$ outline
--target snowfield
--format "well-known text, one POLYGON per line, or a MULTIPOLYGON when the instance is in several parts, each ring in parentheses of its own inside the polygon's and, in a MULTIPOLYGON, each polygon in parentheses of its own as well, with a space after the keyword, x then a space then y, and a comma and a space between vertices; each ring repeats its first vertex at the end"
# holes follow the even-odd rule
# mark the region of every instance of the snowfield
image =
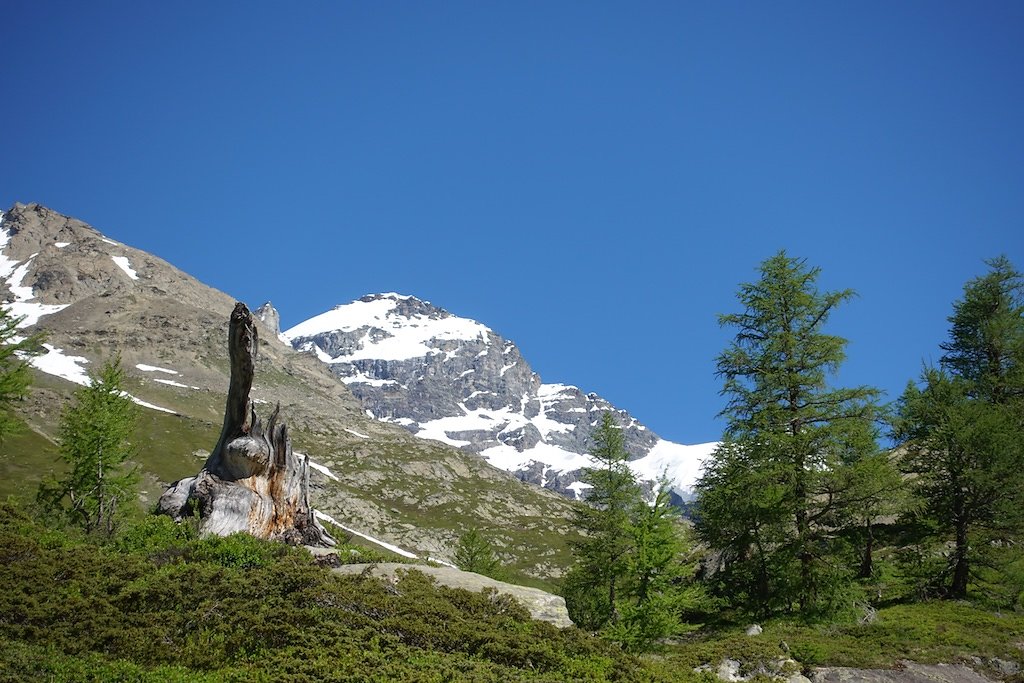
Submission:
MULTIPOLYGON (((400 302, 413 297, 390 293, 371 301, 355 301, 309 319, 284 332, 283 336, 290 341, 302 337, 308 337, 331 331, 349 332, 372 327, 400 333, 375 342, 370 340, 369 331, 354 352, 338 359, 345 362, 364 359, 387 360, 406 360, 426 356, 437 351, 426 344, 432 340, 471 340, 480 338, 486 341, 491 330, 485 326, 474 321, 454 316, 436 319, 424 316, 406 317, 394 313, 400 302)), ((329 363, 335 360, 320 351, 317 356, 329 363)))

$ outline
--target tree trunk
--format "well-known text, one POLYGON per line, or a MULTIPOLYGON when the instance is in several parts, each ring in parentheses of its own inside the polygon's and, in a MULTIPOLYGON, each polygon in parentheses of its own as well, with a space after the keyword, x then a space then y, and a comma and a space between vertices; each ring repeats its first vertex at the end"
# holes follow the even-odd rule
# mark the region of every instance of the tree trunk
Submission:
POLYGON ((161 496, 157 510, 180 521, 198 511, 201 533, 223 535, 243 531, 260 538, 279 540, 295 544, 332 546, 336 543, 316 519, 308 498, 308 457, 300 458, 293 453, 286 425, 278 422, 280 406, 276 406, 265 427, 258 417, 249 395, 253 380, 258 344, 258 335, 253 317, 244 304, 237 302, 230 318, 228 337, 231 374, 222 430, 216 446, 197 476, 176 482, 161 496))
POLYGON ((807 492, 804 458, 797 458, 796 467, 796 483, 794 489, 794 496, 796 504, 795 521, 797 538, 798 556, 800 563, 800 583, 798 591, 799 611, 804 612, 815 600, 815 591, 813 565, 813 555, 810 549, 811 539, 810 523, 808 519, 807 506, 810 497, 807 492))
POLYGON ((967 525, 962 518, 958 518, 956 522, 954 555, 953 560, 953 575, 948 597, 957 599, 966 597, 969 578, 968 542, 967 525))
POLYGON ((865 520, 866 535, 865 548, 860 567, 858 578, 866 579, 871 577, 873 570, 873 527, 870 517, 865 520))

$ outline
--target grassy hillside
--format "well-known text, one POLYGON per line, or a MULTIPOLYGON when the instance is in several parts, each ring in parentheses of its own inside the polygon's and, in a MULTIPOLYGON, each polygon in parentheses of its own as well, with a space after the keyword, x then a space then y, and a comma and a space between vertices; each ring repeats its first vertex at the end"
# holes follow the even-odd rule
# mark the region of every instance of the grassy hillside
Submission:
MULTIPOLYGON (((280 371, 267 359, 252 392, 266 402, 283 395, 281 411, 290 428, 294 447, 331 471, 335 479, 314 470, 311 474, 312 504, 345 525, 425 556, 448 559, 461 534, 475 527, 494 544, 504 565, 524 583, 551 590, 569 561, 568 541, 574 533, 569 524, 571 502, 549 491, 523 483, 474 456, 439 443, 420 440, 397 427, 380 424, 366 418, 341 420, 318 417, 314 400, 300 400, 305 385, 297 376, 280 371)), ((129 376, 125 389, 144 401, 179 412, 175 414, 141 408, 134 439, 136 450, 133 460, 142 476, 140 490, 142 507, 151 506, 170 482, 196 474, 219 437, 225 394, 216 388, 196 390, 163 385, 137 373, 129 376)), ((29 397, 18 408, 24 427, 0 445, 0 494, 31 498, 44 475, 62 470, 54 441, 61 410, 78 386, 52 376, 37 372, 29 397)), ((258 413, 266 418, 272 409, 271 403, 257 403, 258 413)))

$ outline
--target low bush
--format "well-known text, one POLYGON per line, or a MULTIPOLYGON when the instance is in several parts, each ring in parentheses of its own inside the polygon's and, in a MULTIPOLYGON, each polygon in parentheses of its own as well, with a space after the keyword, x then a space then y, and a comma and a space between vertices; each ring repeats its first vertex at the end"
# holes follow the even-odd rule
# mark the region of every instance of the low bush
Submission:
POLYGON ((413 567, 396 583, 369 577, 336 575, 317 565, 305 551, 244 536, 198 539, 163 518, 149 518, 131 525, 106 546, 86 538, 58 538, 14 506, 0 507, 0 640, 0 682, 39 678, 56 681, 183 680, 216 681, 407 681, 477 680, 481 681, 686 680, 660 674, 648 664, 576 629, 561 630, 531 619, 518 603, 493 593, 476 593, 439 587, 413 567))

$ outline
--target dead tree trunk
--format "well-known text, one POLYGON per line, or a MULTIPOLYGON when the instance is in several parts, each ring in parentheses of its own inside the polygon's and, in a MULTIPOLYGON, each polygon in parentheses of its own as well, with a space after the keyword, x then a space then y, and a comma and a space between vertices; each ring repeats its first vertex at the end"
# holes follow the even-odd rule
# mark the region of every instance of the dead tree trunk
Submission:
POLYGON ((274 409, 265 427, 257 415, 249 395, 253 380, 258 344, 258 335, 253 317, 244 304, 237 302, 230 318, 228 337, 231 373, 223 426, 218 443, 197 476, 175 482, 160 498, 158 511, 179 520, 198 512, 201 533, 223 535, 243 531, 260 538, 279 540, 294 544, 333 546, 335 542, 316 519, 308 498, 309 465, 307 457, 300 458, 293 453, 286 425, 278 422, 279 406, 274 409))

